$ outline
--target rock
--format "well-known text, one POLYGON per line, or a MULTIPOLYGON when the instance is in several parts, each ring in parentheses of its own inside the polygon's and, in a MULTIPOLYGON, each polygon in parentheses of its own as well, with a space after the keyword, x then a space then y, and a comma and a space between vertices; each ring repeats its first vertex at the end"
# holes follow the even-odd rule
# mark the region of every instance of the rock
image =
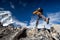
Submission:
POLYGON ((0 30, 0 40, 60 40, 60 36, 59 32, 56 31, 54 27, 50 29, 46 29, 42 28, 44 29, 38 29, 40 30, 36 29, 23 28, 14 28, 9 26, 7 27, 1 27, 0 30))

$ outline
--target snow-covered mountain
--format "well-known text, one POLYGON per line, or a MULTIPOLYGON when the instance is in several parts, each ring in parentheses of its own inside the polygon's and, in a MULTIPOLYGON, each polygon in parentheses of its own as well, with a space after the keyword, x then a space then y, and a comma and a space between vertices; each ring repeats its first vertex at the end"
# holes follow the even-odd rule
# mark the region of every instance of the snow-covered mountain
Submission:
POLYGON ((3 26, 6 26, 12 23, 14 23, 12 18, 11 13, 10 11, 0 11, 0 22, 3 23, 3 26))
POLYGON ((9 11, 0 11, 0 21, 3 25, 4 26, 9 26, 7 25, 12 24, 19 27, 20 26, 26 26, 26 24, 17 20, 18 19, 14 19, 11 14, 13 14, 9 11))

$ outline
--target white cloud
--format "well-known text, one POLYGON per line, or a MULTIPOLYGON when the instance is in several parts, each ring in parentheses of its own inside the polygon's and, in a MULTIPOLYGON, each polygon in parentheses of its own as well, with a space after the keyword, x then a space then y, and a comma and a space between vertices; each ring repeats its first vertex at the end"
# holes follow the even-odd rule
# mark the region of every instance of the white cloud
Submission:
POLYGON ((28 25, 26 23, 16 20, 18 19, 13 19, 15 24, 17 25, 15 26, 19 26, 26 27, 28 25))
POLYGON ((55 12, 57 13, 51 13, 47 14, 50 19, 50 24, 53 24, 60 23, 60 12, 55 12))
POLYGON ((15 7, 12 3, 11 1, 10 4, 11 8, 15 9, 15 7))
MULTIPOLYGON (((33 28, 36 27, 36 22, 37 20, 33 18, 31 19, 29 24, 31 24, 27 27, 29 28, 33 28)), ((43 22, 45 21, 39 20, 39 23, 37 27, 39 28, 43 28, 43 25, 47 23, 43 22)))
POLYGON ((18 3, 24 7, 28 6, 27 5, 27 3, 24 3, 21 1, 18 3))
POLYGON ((23 3, 22 5, 24 6, 22 7, 26 7, 27 3, 23 3))
MULTIPOLYGON (((51 27, 50 24, 46 24, 46 22, 42 20, 40 20, 38 25, 37 28, 44 28, 44 25, 46 29, 47 27, 49 29, 51 27)), ((36 25, 36 20, 34 20, 32 19, 29 26, 26 27, 30 28, 34 28, 36 25), (32 20, 33 20, 33 21, 32 22, 32 20)))
POLYGON ((0 10, 4 10, 4 8, 0 8, 0 10))

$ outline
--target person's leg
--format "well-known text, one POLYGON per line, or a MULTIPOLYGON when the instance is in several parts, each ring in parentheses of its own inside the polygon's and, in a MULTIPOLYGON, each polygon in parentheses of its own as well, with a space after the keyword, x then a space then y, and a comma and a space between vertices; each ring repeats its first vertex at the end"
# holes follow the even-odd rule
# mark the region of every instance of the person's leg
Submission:
POLYGON ((46 16, 40 15, 41 18, 45 20, 44 21, 48 22, 46 23, 49 24, 49 18, 44 17, 46 16))
POLYGON ((36 22, 36 26, 37 28, 38 24, 40 17, 38 17, 36 22))

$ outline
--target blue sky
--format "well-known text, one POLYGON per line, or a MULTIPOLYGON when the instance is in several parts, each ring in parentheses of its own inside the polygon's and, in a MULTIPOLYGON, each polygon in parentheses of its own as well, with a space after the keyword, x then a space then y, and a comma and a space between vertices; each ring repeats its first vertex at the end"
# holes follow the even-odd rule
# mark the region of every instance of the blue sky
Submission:
MULTIPOLYGON (((13 17, 15 17, 17 19, 22 22, 25 22, 29 24, 30 21, 33 15, 32 12, 38 8, 40 7, 43 8, 43 12, 46 17, 47 17, 47 14, 52 14, 53 15, 58 14, 56 15, 60 14, 59 11, 60 13, 60 0, 0 0, 0 8, 4 8, 4 10, 8 10, 11 11, 13 17)), ((53 22, 60 24, 60 22, 55 22, 56 20, 53 22)), ((56 18, 56 17, 52 17, 55 18, 56 18)), ((60 16, 56 16, 58 17, 60 16)), ((49 17, 50 17, 50 16, 49 15, 49 17)), ((60 19, 59 18, 59 20, 60 20, 60 19)))

